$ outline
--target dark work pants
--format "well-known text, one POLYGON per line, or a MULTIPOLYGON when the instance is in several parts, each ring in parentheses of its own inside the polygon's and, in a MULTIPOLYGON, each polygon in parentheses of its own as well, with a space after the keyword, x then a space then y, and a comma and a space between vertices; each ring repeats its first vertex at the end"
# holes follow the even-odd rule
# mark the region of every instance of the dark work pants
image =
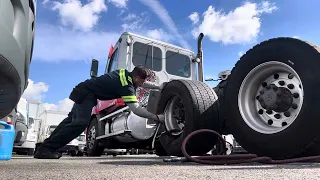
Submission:
POLYGON ((91 117, 92 108, 96 105, 97 101, 95 97, 91 94, 89 94, 82 102, 81 104, 74 104, 72 109, 70 113, 68 115, 57 127, 52 133, 49 138, 48 138, 42 143, 41 147, 45 147, 53 151, 55 151, 64 146, 77 137, 83 132, 88 125, 89 122, 91 117))

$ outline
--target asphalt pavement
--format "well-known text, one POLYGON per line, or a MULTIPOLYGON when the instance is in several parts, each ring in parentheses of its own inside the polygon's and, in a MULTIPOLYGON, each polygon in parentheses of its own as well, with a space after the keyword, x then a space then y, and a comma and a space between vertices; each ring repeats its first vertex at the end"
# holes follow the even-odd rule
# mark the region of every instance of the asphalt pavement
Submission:
POLYGON ((127 155, 114 157, 112 156, 90 157, 76 157, 64 156, 57 160, 48 160, 34 159, 29 156, 14 156, 10 161, 0 161, 0 180, 8 179, 12 180, 19 179, 46 179, 44 180, 53 179, 78 180, 82 179, 89 180, 103 179, 118 180, 165 180, 186 179, 193 180, 198 179, 233 180, 243 179, 247 180, 251 179, 256 180, 260 179, 277 180, 286 179, 291 180, 300 179, 306 179, 310 180, 315 179, 320 180, 320 163, 306 163, 282 165, 266 165, 256 164, 226 165, 216 166, 204 165, 188 162, 163 162, 163 159, 153 155, 127 155))

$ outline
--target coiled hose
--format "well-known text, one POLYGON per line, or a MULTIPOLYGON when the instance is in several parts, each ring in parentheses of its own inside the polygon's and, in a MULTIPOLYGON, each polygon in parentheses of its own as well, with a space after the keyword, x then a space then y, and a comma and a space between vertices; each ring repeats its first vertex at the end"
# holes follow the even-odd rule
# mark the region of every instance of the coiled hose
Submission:
POLYGON ((251 154, 231 155, 215 155, 203 156, 191 157, 186 151, 186 146, 189 140, 195 135, 202 133, 211 133, 216 135, 222 143, 223 144, 222 151, 225 152, 226 148, 226 142, 220 134, 213 130, 205 129, 201 129, 193 132, 188 135, 183 141, 181 149, 183 154, 188 161, 204 164, 217 165, 227 165, 234 164, 249 163, 256 162, 266 164, 284 164, 288 163, 305 162, 310 162, 320 160, 320 156, 312 156, 297 158, 288 159, 280 160, 274 160, 269 157, 263 156, 264 157, 259 157, 255 154, 251 154))

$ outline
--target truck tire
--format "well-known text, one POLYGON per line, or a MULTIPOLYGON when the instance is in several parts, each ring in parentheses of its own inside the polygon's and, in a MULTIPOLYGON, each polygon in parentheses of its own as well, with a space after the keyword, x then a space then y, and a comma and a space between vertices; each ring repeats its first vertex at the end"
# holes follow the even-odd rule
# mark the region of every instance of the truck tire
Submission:
POLYGON ((220 120, 219 120, 222 124, 222 128, 221 133, 225 135, 230 134, 230 128, 228 124, 226 123, 228 122, 225 118, 225 114, 228 112, 224 105, 225 99, 225 89, 227 84, 227 80, 223 80, 219 82, 217 86, 213 88, 218 97, 218 100, 216 104, 215 102, 215 106, 218 106, 219 112, 218 111, 219 115, 220 120))
POLYGON ((320 100, 319 92, 320 86, 319 80, 320 76, 319 68, 320 64, 320 55, 318 47, 307 42, 293 38, 275 38, 261 43, 255 46, 240 58, 233 69, 231 74, 228 79, 225 95, 226 108, 228 112, 226 118, 233 134, 235 138, 241 146, 249 152, 262 156, 268 156, 275 159, 281 159, 297 157, 304 155, 318 155, 320 152, 320 120, 319 122, 320 112, 318 108, 320 100))
POLYGON ((104 147, 99 145, 97 140, 96 137, 96 131, 98 128, 98 123, 96 118, 93 118, 90 123, 88 129, 87 129, 88 131, 86 139, 86 143, 87 151, 88 156, 100 156, 102 155, 104 151, 104 147))
MULTIPOLYGON (((183 156, 181 149, 182 143, 186 136, 192 132, 199 129, 212 129, 220 132, 221 126, 217 113, 218 111, 217 106, 213 106, 217 100, 217 96, 213 89, 204 83, 202 82, 187 80, 172 80, 163 89, 159 99, 157 113, 164 113, 166 119, 165 128, 166 132, 162 133, 159 140, 163 148, 166 152, 168 156, 183 156), (184 126, 181 130, 177 126, 177 120, 172 117, 178 114, 184 126), (180 104, 179 108, 175 109, 174 102, 178 102, 180 100, 180 104), (180 131, 175 132, 171 129, 179 129, 180 131), (177 97, 178 101, 174 100, 177 97), (176 126, 176 128, 172 127, 176 126)), ((207 153, 212 149, 217 142, 218 138, 214 135, 205 133, 193 137, 189 142, 186 149, 188 154, 193 155, 202 155, 207 153)), ((162 151, 161 154, 165 154, 162 151)))

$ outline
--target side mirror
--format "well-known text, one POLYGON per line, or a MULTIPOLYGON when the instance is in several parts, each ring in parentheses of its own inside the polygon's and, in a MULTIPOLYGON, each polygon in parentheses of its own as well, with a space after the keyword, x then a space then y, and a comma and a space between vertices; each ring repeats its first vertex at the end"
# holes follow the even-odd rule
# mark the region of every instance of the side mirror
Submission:
POLYGON ((91 78, 97 77, 98 71, 98 63, 99 65, 98 60, 94 59, 92 59, 92 61, 90 73, 91 78))

